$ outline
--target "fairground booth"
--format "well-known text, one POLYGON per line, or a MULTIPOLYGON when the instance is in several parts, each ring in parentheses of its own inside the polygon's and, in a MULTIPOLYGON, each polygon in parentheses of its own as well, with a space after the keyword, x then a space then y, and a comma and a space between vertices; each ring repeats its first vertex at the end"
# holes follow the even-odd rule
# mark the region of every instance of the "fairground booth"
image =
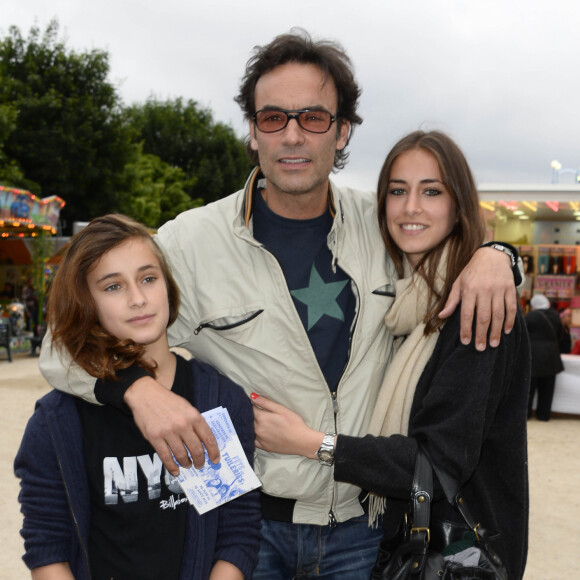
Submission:
MULTIPOLYGON (((50 273, 49 260, 58 248, 55 239, 60 212, 65 203, 60 197, 54 196, 41 199, 27 191, 0 185, 0 325, 10 327, 12 353, 30 349, 32 337, 37 336, 44 323, 45 312, 44 305, 44 296, 46 281, 50 273)), ((5 349, 0 348, 0 360, 7 354, 5 349)))
MULTIPOLYGON (((553 183, 549 185, 529 185, 503 184, 483 185, 479 188, 480 202, 488 228, 488 238, 509 242, 518 248, 523 261, 526 279, 521 292, 522 307, 525 311, 533 294, 539 292, 547 296, 551 302, 553 308, 560 311, 569 307, 571 314, 571 332, 572 344, 580 338, 580 185, 577 172, 575 182, 570 184, 553 183)), ((556 412, 580 414, 580 356, 563 354, 562 358, 566 369, 558 375, 552 410, 556 412)))

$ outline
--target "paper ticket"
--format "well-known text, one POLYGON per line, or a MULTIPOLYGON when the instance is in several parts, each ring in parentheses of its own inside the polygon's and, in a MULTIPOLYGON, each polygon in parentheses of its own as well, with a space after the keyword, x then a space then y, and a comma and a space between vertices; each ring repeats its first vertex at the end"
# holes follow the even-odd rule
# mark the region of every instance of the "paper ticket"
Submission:
POLYGON ((196 509, 199 514, 205 513, 227 502, 260 486, 260 482, 248 461, 226 408, 218 407, 202 414, 215 436, 220 452, 220 461, 216 464, 210 463, 207 451, 205 451, 205 464, 201 469, 180 467, 180 472, 177 478, 188 500, 196 509))

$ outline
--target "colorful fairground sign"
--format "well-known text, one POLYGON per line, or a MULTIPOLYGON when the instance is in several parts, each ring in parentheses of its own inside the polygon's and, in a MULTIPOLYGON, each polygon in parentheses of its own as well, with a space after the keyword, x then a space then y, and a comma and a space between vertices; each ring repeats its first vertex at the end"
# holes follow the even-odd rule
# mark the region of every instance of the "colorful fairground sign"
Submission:
POLYGON ((41 199, 28 191, 0 185, 0 239, 31 237, 37 236, 41 233, 56 234, 60 212, 65 203, 59 196, 52 196, 41 199))

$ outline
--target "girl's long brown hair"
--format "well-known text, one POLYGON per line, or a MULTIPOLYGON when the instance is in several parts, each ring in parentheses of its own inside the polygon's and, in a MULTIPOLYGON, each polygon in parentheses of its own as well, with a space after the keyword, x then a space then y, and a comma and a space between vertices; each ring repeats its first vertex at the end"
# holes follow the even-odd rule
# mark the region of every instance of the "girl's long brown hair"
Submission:
POLYGON ((154 366, 144 359, 145 346, 129 340, 120 340, 105 330, 99 322, 97 308, 88 287, 87 275, 105 253, 128 240, 136 238, 147 240, 159 261, 167 287, 169 306, 168 327, 176 320, 179 304, 179 292, 164 256, 145 226, 123 215, 111 214, 92 220, 87 226, 73 237, 67 252, 53 279, 48 295, 48 312, 53 344, 60 348, 67 349, 75 362, 93 376, 104 379, 115 379, 116 371, 130 366, 135 363, 154 374, 154 366))
POLYGON ((380 173, 378 185, 378 216, 381 233, 387 250, 395 264, 399 277, 403 277, 403 254, 387 231, 386 208, 390 176, 393 164, 400 154, 413 149, 423 149, 433 155, 437 161, 443 182, 453 198, 457 215, 457 222, 449 235, 419 261, 416 270, 425 280, 429 289, 428 301, 431 306, 424 320, 426 325, 425 334, 431 334, 445 322, 438 317, 449 296, 453 283, 467 264, 478 247, 483 243, 485 234, 485 225, 480 211, 478 194, 470 168, 462 152, 452 139, 443 133, 436 131, 416 131, 400 139, 388 154, 380 173), (444 275, 445 282, 441 293, 435 290, 435 281, 443 250, 448 245, 447 269, 444 275))

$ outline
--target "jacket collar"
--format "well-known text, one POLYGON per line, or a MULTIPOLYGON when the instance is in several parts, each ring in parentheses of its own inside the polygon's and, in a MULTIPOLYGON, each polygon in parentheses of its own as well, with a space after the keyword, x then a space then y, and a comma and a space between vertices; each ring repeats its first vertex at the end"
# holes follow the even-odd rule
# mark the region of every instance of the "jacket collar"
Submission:
MULTIPOLYGON (((253 206, 253 199, 254 193, 257 189, 262 188, 265 183, 265 179, 259 167, 256 167, 250 175, 245 185, 244 198, 242 209, 242 214, 245 227, 249 227, 251 216, 252 218, 253 206)), ((336 207, 332 188, 332 184, 329 184, 328 199, 328 203, 331 216, 334 218, 336 214, 336 207)))

